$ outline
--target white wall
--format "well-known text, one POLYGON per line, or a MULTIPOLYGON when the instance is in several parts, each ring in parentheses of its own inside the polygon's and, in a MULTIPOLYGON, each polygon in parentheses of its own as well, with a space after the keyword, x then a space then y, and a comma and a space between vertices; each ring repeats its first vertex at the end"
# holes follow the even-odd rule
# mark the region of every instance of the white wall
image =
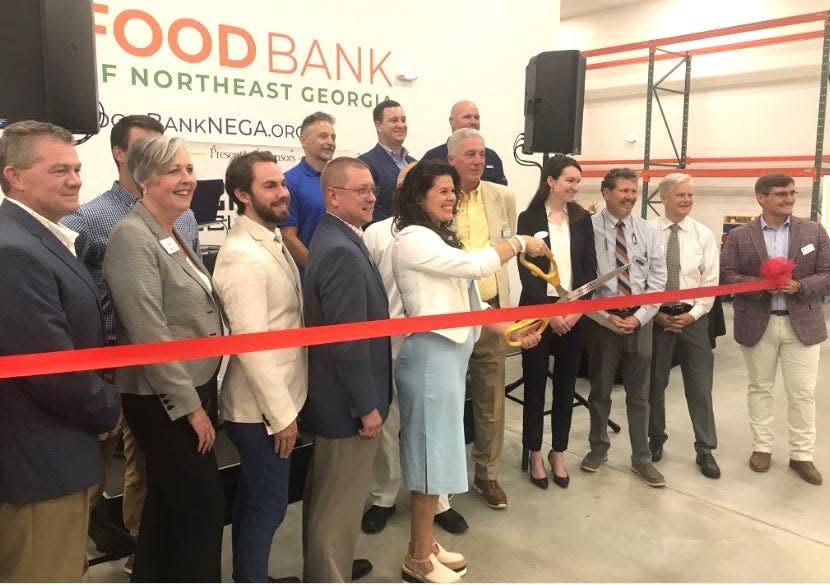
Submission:
MULTIPOLYGON (((460 0, 455 2, 381 3, 366 0, 278 3, 265 0, 239 0, 231 4, 188 0, 173 2, 154 0, 100 0, 107 12, 96 14, 96 24, 106 26, 106 34, 96 34, 99 69, 105 64, 115 65, 115 77, 99 81, 100 98, 109 114, 154 112, 175 117, 229 117, 262 120, 267 124, 298 125, 304 116, 319 109, 336 115, 338 143, 342 150, 362 152, 372 147, 376 140, 370 108, 303 101, 300 89, 305 86, 378 95, 376 102, 388 96, 401 102, 408 116, 409 136, 405 145, 416 158, 445 139, 449 132, 447 119, 452 102, 472 98, 482 112, 482 130, 489 145, 496 149, 505 161, 508 178, 519 194, 531 191, 539 179, 534 171, 513 164, 512 143, 523 127, 524 68, 530 56, 557 47, 559 1, 533 0, 523 3, 521 11, 507 5, 460 0), (270 99, 132 86, 129 68, 167 71, 243 78, 247 89, 254 80, 292 85, 288 99, 270 99), (114 34, 118 17, 132 8, 148 12, 159 25, 165 37, 159 52, 150 57, 134 57, 117 44, 114 34), (213 50, 204 63, 183 63, 168 47, 168 28, 177 18, 197 19, 212 36, 213 50), (218 25, 236 26, 250 33, 257 50, 256 59, 246 68, 220 67, 218 59, 218 25), (330 80, 320 68, 310 68, 301 76, 300 67, 313 41, 317 40, 334 77, 338 42, 356 65, 357 46, 363 48, 364 80, 356 82, 344 62, 342 81, 330 80), (269 32, 292 36, 300 66, 294 74, 269 73, 269 32), (380 77, 368 84, 369 51, 381 56, 391 51, 384 68, 393 83, 391 87, 380 77), (410 84, 393 78, 404 68, 416 72, 418 79, 410 84)), ((105 189, 115 176, 108 145, 108 127, 79 149, 85 167, 82 199, 88 199, 105 189)), ((297 146, 296 139, 177 132, 193 141, 297 146)), ((135 17, 124 30, 131 43, 145 47, 150 41, 150 27, 135 17)), ((195 30, 185 28, 180 37, 183 51, 196 53, 203 44, 195 30)), ((247 53, 244 42, 234 35, 230 46, 230 57, 241 58, 247 53)), ((281 69, 291 62, 282 56, 274 63, 281 69)), ((281 39, 276 48, 287 48, 288 40, 281 39)))
MULTIPOLYGON (((688 152, 691 157, 725 156, 812 155, 815 147, 821 55, 821 39, 693 57, 688 152)), ((641 3, 561 22, 560 48, 587 50, 830 9, 826 0, 757 0, 741 2, 717 2, 713 0, 665 0, 641 3)), ((645 121, 646 64, 587 71, 586 98, 582 159, 642 159, 645 121), (633 145, 624 140, 630 134, 638 139, 633 145)), ((757 214, 752 178, 732 179, 706 178, 695 181, 696 201, 695 215, 720 234, 723 214, 757 214)), ((705 40, 666 47, 676 51, 820 29, 822 22, 705 40)), ((652 158, 665 158, 673 154, 655 104, 652 132, 652 158)), ((664 102, 676 140, 680 137, 681 96, 666 96, 664 102)), ((799 179, 796 184, 800 194, 796 213, 809 216, 811 179, 799 179)), ((597 179, 585 179, 581 201, 601 200, 597 179)), ((644 49, 636 52, 593 58, 588 63, 648 54, 644 49)), ((655 66, 658 77, 669 70, 673 61, 662 61, 655 66)), ((669 77, 674 87, 683 80, 681 71, 669 77)), ((830 151, 830 140, 825 132, 825 152, 830 151)))

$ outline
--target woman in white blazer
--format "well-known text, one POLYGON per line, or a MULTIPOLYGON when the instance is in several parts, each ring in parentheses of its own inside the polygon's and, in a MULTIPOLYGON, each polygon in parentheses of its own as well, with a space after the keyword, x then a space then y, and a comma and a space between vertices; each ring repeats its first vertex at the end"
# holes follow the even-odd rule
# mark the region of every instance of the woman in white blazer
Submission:
MULTIPOLYGON (((402 570, 403 579, 412 582, 457 582, 466 571, 466 561, 462 555, 444 550, 433 538, 432 528, 438 494, 464 492, 468 490, 463 423, 463 409, 467 364, 480 327, 459 327, 409 335, 404 342, 395 368, 401 420, 400 442, 402 477, 411 494, 411 539, 402 570)), ((458 172, 444 161, 431 160, 418 163, 407 175, 396 197, 394 222, 398 232, 392 253, 393 272, 407 316, 430 315, 483 309, 475 280, 495 273, 501 265, 524 249, 530 257, 546 254, 547 247, 542 240, 528 236, 514 236, 491 247, 466 253, 452 228, 460 184, 458 172)), ((524 329, 514 335, 526 348, 539 342, 539 335, 524 329)), ((508 324, 500 323, 487 326, 502 333, 508 324)))
MULTIPOLYGON (((124 416, 146 458, 147 492, 143 506, 132 577, 134 581, 165 582, 169 581, 212 582, 221 581, 221 549, 225 502, 223 488, 212 446, 215 438, 215 422, 208 413, 216 412, 218 357, 117 369, 115 379, 121 390, 124 416)), ((208 271, 172 223, 189 208, 196 184, 191 158, 181 138, 158 136, 138 139, 128 151, 128 168, 141 189, 141 198, 128 215, 115 226, 109 238, 103 266, 104 279, 110 290, 116 313, 116 335, 118 343, 136 343, 224 335, 221 306, 215 294, 208 271)))

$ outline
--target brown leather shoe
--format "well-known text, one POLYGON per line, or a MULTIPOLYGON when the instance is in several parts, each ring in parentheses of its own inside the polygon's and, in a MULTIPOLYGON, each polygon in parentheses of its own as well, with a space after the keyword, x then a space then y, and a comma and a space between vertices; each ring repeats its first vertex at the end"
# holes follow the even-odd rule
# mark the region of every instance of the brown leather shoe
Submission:
POLYGON ((791 459, 789 462, 789 467, 797 472, 800 477, 807 482, 816 485, 821 485, 823 480, 821 474, 817 469, 812 461, 796 461, 791 459))
POLYGON ((497 480, 485 480, 475 477, 473 485, 474 489, 482 495, 490 507, 496 509, 502 509, 507 507, 507 497, 497 480))
POLYGON ((749 467, 756 472, 765 472, 769 470, 771 465, 771 454, 769 453, 754 451, 749 460, 749 467))

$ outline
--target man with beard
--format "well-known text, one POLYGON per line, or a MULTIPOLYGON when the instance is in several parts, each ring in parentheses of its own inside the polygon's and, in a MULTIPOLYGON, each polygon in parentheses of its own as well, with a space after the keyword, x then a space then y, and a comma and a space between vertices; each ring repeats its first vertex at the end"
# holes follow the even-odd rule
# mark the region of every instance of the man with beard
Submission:
POLYGON ((306 117, 301 124, 300 141, 305 155, 298 164, 285 172, 285 181, 291 196, 288 217, 281 220, 280 227, 284 243, 301 270, 305 265, 310 241, 325 211, 325 205, 320 183, 321 171, 332 158, 336 147, 335 120, 333 116, 319 111, 306 117))
MULTIPOLYGON (((288 502, 289 460, 298 432, 296 418, 305 401, 307 390, 307 352, 304 346, 232 355, 222 384, 221 407, 228 435, 239 451, 241 472, 232 516, 233 581, 239 582, 268 582, 268 560, 274 534, 284 517, 288 502)), ((225 182, 227 193, 237 206, 238 217, 219 251, 213 276, 215 288, 223 303, 232 331, 237 334, 303 327, 303 308, 298 269, 282 240, 277 224, 288 216, 290 199, 285 179, 273 154, 265 151, 255 151, 234 156, 226 171, 225 182)))

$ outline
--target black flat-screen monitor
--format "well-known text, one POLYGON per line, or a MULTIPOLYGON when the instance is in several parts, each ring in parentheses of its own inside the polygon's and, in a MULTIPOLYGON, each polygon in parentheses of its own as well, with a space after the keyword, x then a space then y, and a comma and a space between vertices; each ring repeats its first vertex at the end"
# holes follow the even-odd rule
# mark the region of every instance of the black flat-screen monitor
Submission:
POLYGON ((190 206, 194 214, 198 224, 204 224, 216 222, 218 214, 220 197, 224 192, 224 181, 220 179, 211 179, 209 180, 198 180, 196 188, 190 206))

